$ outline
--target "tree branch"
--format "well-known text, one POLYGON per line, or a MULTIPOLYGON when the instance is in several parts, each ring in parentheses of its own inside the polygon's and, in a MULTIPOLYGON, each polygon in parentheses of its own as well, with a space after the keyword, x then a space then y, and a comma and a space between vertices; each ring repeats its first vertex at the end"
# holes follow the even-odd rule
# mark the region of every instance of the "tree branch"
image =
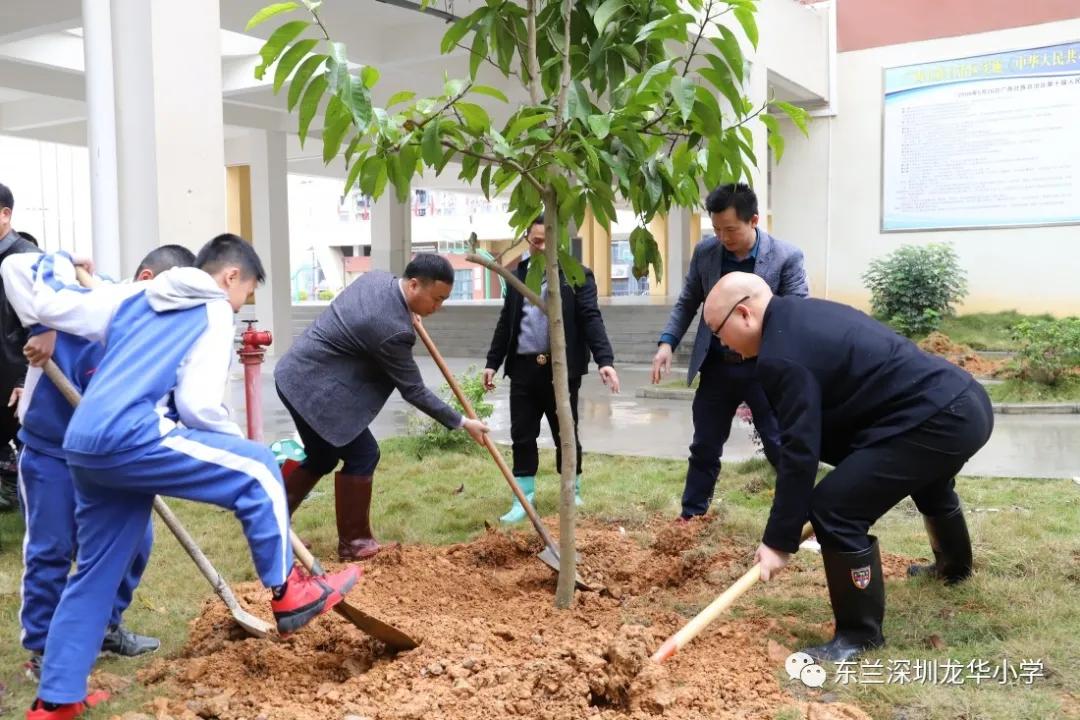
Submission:
POLYGON ((447 140, 442 140, 441 144, 445 147, 463 155, 474 157, 481 160, 484 160, 493 165, 504 166, 508 167, 517 173, 524 179, 536 188, 538 192, 541 191, 543 186, 516 161, 509 158, 501 158, 461 147, 447 140))
POLYGON ((523 242, 524 242, 526 238, 524 235, 519 237, 519 238, 497 255, 495 256, 494 261, 501 265, 503 257, 523 242))
POLYGON ((560 73, 560 88, 556 106, 556 119, 557 127, 560 131, 564 125, 563 113, 566 108, 568 89, 572 79, 570 71, 570 40, 571 28, 572 0, 563 0, 564 14, 564 39, 562 53, 562 67, 560 73))
POLYGON ((704 16, 698 29, 698 33, 693 42, 686 60, 682 76, 685 77, 689 71, 692 60, 696 52, 697 47, 701 40, 705 29, 708 23, 712 21, 711 13, 714 2, 710 0, 704 12, 704 16))
POLYGON ((536 4, 537 0, 527 0, 527 11, 528 49, 528 68, 530 97, 533 105, 537 105, 541 103, 540 80, 540 71, 537 51, 536 4))
POLYGON ((474 253, 467 253, 465 260, 480 265, 496 273, 547 316, 547 308, 546 303, 513 273, 500 264, 474 253))

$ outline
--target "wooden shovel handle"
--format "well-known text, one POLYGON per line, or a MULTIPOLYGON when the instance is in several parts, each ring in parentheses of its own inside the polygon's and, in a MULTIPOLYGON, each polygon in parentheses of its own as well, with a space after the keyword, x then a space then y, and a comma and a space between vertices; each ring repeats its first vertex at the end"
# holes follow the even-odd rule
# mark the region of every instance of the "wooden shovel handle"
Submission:
MULTIPOLYGON (((664 642, 661 646, 650 658, 660 664, 672 656, 704 630, 712 622, 760 579, 760 564, 756 564, 745 573, 711 603, 664 642)), ((805 523, 800 539, 805 540, 813 534, 812 525, 805 523)))
MULTIPOLYGON (((512 491, 522 506, 539 535, 558 560, 558 549, 532 504, 527 499, 513 475, 512 471, 488 434, 484 435, 484 444, 507 481, 512 491)), ((434 360, 469 418, 478 419, 473 406, 462 390, 418 316, 413 315, 414 328, 434 360)))

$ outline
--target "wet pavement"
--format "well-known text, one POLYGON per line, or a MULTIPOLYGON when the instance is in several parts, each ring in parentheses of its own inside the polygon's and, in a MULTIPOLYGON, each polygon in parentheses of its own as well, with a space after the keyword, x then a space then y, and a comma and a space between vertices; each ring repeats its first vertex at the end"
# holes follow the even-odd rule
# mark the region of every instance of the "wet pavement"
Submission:
MULTIPOLYGON (((580 396, 580 432, 585 452, 686 459, 693 430, 690 401, 635 398, 635 391, 649 382, 647 366, 620 367, 621 393, 613 396, 600 382, 594 370, 583 380, 580 396)), ((995 430, 990 441, 966 466, 963 474, 1012 477, 1053 478, 1080 476, 1080 415, 995 415, 995 430)), ((269 358, 262 374, 264 435, 269 440, 293 435, 292 422, 276 394, 272 379, 273 358, 269 358)), ((408 415, 414 410, 395 392, 371 428, 377 439, 405 434, 408 415)), ((499 377, 497 389, 489 396, 495 410, 489 421, 495 441, 509 444, 509 379, 499 377)), ((744 460, 754 456, 756 448, 751 440, 751 427, 736 418, 724 455, 725 459, 744 460)), ((234 364, 229 401, 240 424, 244 422, 243 376, 241 367, 234 364)), ((417 360, 425 381, 434 389, 444 382, 434 362, 425 354, 418 354, 417 360)), ((482 359, 446 358, 451 370, 459 376, 471 367, 482 369, 482 359)), ((553 447, 546 425, 539 440, 542 447, 553 447)), ((670 377, 679 377, 677 368, 670 377)))

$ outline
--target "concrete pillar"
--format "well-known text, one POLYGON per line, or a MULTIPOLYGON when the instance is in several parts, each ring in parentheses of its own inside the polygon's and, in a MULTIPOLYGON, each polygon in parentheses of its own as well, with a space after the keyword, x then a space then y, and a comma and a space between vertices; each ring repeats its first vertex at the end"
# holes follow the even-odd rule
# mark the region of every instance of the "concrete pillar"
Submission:
POLYGON ((663 260, 665 267, 664 277, 656 277, 655 272, 650 270, 650 277, 649 292, 650 296, 666 297, 667 291, 666 265, 668 261, 668 248, 669 244, 667 215, 657 214, 649 224, 649 228, 652 233, 657 244, 660 256, 663 260))
POLYGON ((372 212, 372 243, 371 247, 372 265, 373 269, 386 270, 400 277, 412 256, 411 239, 412 220, 411 204, 398 202, 392 187, 387 186, 387 190, 376 202, 372 212))
POLYGON ((259 327, 272 329, 274 342, 270 349, 280 357, 292 343, 292 316, 287 174, 286 136, 283 132, 255 130, 251 132, 250 179, 251 239, 262 261, 267 279, 255 292, 255 315, 259 322, 259 327))
POLYGON ((666 280, 663 294, 674 301, 681 292, 694 247, 700 238, 699 221, 697 214, 686 208, 673 208, 666 217, 667 251, 665 258, 665 270, 666 280))
POLYGON ((116 279, 121 277, 118 182, 117 171, 117 130, 115 106, 113 52, 110 4, 109 0, 82 0, 82 7, 87 117, 87 144, 89 160, 92 255, 99 271, 116 279))
POLYGON ((226 228, 226 204, 219 5, 218 0, 193 0, 183 3, 112 0, 114 78, 118 147, 118 177, 120 216, 121 274, 132 275, 141 257, 158 245, 177 243, 195 250, 226 228))
POLYGON ((587 209, 581 234, 583 247, 583 258, 587 258, 586 265, 590 267, 593 271, 597 287, 598 297, 611 297, 611 242, 609 233, 594 216, 591 209, 587 209))

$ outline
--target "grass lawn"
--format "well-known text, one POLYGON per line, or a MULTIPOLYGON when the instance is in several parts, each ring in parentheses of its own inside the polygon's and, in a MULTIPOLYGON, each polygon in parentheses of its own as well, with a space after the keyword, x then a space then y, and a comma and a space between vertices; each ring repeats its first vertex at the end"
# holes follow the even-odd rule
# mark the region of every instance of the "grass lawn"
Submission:
POLYGON ((1023 319, 1052 319, 1051 315, 1026 315, 1013 311, 994 313, 977 313, 945 318, 939 330, 956 343, 967 345, 975 350, 1002 350, 1006 351, 1015 349, 1015 344, 1011 337, 1011 327, 1023 319))
MULTIPOLYGON (((889 581, 885 634, 890 644, 871 658, 882 659, 985 661, 999 665, 1005 656, 1015 665, 1022 659, 1042 659, 1045 675, 1030 687, 968 682, 961 686, 909 684, 838 686, 839 699, 857 703, 875 718, 914 720, 925 718, 1080 718, 1080 593, 1080 487, 1069 481, 962 478, 957 485, 967 507, 976 551, 977 574, 968 584, 949 589, 930 581, 889 581), (929 639, 935 634, 940 640, 933 649, 929 639)), ((385 440, 377 483, 375 524, 383 538, 413 543, 452 543, 473 538, 506 509, 511 495, 484 451, 423 453, 412 439, 385 440)), ((583 513, 600 522, 617 522, 630 532, 645 533, 648 517, 676 515, 685 469, 684 462, 586 455, 583 513)), ((132 629, 161 636, 166 655, 182 649, 188 623, 211 593, 173 538, 161 527, 151 566, 125 619, 132 629)), ((0 715, 20 716, 34 692, 19 670, 25 655, 18 642, 21 519, 11 512, 0 517, 0 622, 0 715)), ((726 465, 718 485, 714 529, 745 542, 748 555, 756 544, 771 502, 772 470, 761 461, 726 465)), ((809 643, 823 640, 819 624, 831 618, 819 573, 796 573, 791 582, 760 585, 736 605, 736 614, 798 618, 794 633, 809 643)), ((255 579, 238 524, 224 512, 206 506, 170 501, 220 571, 234 582, 255 579)), ((926 538, 916 510, 908 500, 883 518, 874 529, 887 553, 926 557, 926 538)), ((327 557, 336 543, 332 489, 325 480, 297 515, 295 528, 327 557)), ((542 515, 554 514, 558 497, 550 452, 543 454, 537 501, 542 515)), ((99 719, 141 708, 150 694, 136 686, 88 718, 99 719)), ((129 676, 140 661, 104 660, 101 669, 129 676)), ((803 551, 793 561, 807 569, 820 565, 818 556, 803 551)))
POLYGON ((987 391, 993 401, 1018 403, 1027 402, 1080 402, 1080 376, 1073 375, 1064 379, 1056 385, 1052 386, 1015 378, 1011 378, 999 383, 986 386, 987 391))

